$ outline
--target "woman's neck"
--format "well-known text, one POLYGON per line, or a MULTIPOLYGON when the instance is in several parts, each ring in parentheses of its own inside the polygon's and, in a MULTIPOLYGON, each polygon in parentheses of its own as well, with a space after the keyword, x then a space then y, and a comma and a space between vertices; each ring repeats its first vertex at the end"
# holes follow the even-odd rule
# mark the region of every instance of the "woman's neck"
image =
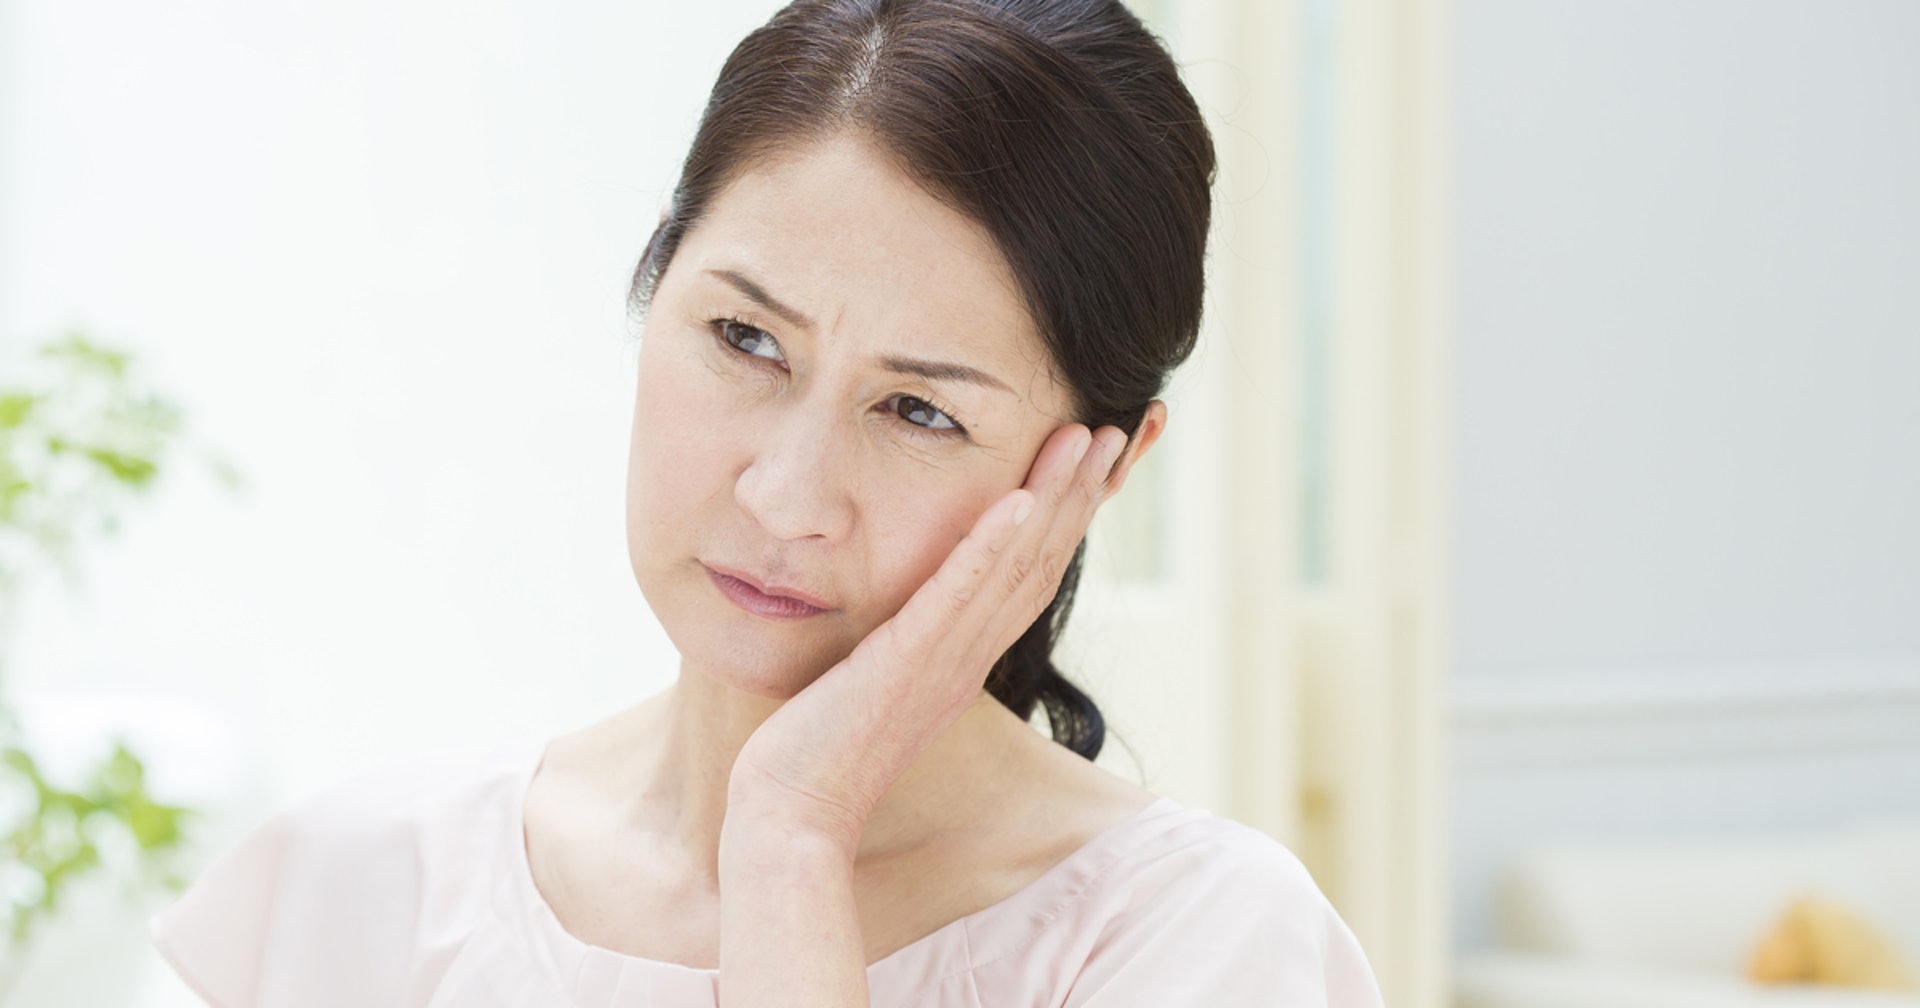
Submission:
MULTIPOLYGON (((745 693, 696 670, 684 668, 675 686, 591 730, 598 740, 582 753, 589 762, 579 767, 619 803, 619 820, 632 828, 681 846, 693 861, 713 867, 727 807, 728 779, 734 760, 756 728, 782 706, 780 701, 745 693)), ((1046 742, 983 690, 972 705, 903 772, 869 817, 857 858, 864 861, 903 853, 950 832, 1007 787, 1007 775, 1022 746, 1046 742)))

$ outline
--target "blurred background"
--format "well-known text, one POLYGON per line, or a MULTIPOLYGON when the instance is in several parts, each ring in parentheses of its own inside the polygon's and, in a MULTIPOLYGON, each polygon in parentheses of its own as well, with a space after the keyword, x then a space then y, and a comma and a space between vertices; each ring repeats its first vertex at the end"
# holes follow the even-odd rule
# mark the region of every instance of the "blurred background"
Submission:
MULTIPOLYGON (((1098 525, 1070 648, 1118 736, 1101 762, 1170 796, 1265 828, 1298 851, 1364 942, 1392 1006, 1920 1004, 1920 457, 1920 6, 1901 0, 1139 0, 1184 66, 1222 151, 1208 333, 1172 391, 1168 440, 1098 525)), ((145 944, 144 916, 270 810, 410 752, 570 730, 663 688, 675 665, 626 568, 622 508, 635 350, 625 287, 722 58, 775 2, 632 3, 0 0, 0 710, 1 1005, 193 1005, 145 944)))

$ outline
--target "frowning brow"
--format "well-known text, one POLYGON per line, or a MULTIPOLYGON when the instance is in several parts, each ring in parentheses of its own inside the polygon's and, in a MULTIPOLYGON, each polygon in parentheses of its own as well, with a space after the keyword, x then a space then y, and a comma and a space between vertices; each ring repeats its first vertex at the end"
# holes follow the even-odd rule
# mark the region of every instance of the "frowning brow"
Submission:
POLYGON ((893 372, 934 381, 956 381, 980 385, 1012 394, 1012 388, 986 372, 961 364, 895 356, 885 356, 879 359, 882 366, 893 372))
MULTIPOLYGON (((978 385, 1013 394, 1011 387, 987 372, 957 363, 890 355, 880 358, 880 364, 889 371, 933 381, 954 381, 978 385)), ((735 270, 711 269, 708 274, 728 284, 750 301, 799 329, 812 331, 816 328, 810 317, 773 297, 758 283, 735 270)))
POLYGON ((728 284, 749 300, 799 329, 813 331, 815 326, 812 320, 805 314, 776 299, 757 283, 737 271, 729 270, 707 270, 708 274, 728 284))

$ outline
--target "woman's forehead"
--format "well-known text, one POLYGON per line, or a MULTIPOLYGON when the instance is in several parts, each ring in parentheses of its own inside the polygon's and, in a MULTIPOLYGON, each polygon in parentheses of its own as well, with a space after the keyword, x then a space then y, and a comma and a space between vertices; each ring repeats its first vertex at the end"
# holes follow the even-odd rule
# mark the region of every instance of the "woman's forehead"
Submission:
POLYGON ((745 279, 789 314, 841 339, 880 340, 903 351, 940 350, 944 357, 966 356, 964 363, 1005 376, 1009 384, 1024 389, 1038 373, 1043 385, 1054 385, 1052 363, 1012 271, 985 228, 927 193, 864 140, 842 134, 747 166, 716 197, 676 254, 672 271, 698 274, 708 284, 730 276, 745 279))

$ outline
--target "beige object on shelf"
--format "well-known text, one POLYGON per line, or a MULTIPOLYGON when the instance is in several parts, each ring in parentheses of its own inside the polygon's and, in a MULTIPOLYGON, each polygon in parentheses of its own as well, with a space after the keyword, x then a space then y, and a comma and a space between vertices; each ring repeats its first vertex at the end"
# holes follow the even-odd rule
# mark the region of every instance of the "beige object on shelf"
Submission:
POLYGON ((1920 1008, 1920 991, 1825 983, 1759 983, 1749 974, 1757 949, 1795 901, 1811 892, 1871 924, 1889 948, 1908 962, 1920 961, 1920 821, 1880 821, 1789 834, 1588 841, 1533 849, 1516 860, 1508 873, 1499 920, 1497 947, 1466 956, 1456 972, 1455 1008, 1595 1008, 1630 1005, 1636 1008, 1920 1008))
POLYGON ((1807 896, 1795 900, 1759 942, 1747 971, 1753 980, 1764 983, 1815 983, 1895 991, 1916 991, 1916 983, 1896 947, 1873 923, 1845 906, 1819 897, 1807 896))

